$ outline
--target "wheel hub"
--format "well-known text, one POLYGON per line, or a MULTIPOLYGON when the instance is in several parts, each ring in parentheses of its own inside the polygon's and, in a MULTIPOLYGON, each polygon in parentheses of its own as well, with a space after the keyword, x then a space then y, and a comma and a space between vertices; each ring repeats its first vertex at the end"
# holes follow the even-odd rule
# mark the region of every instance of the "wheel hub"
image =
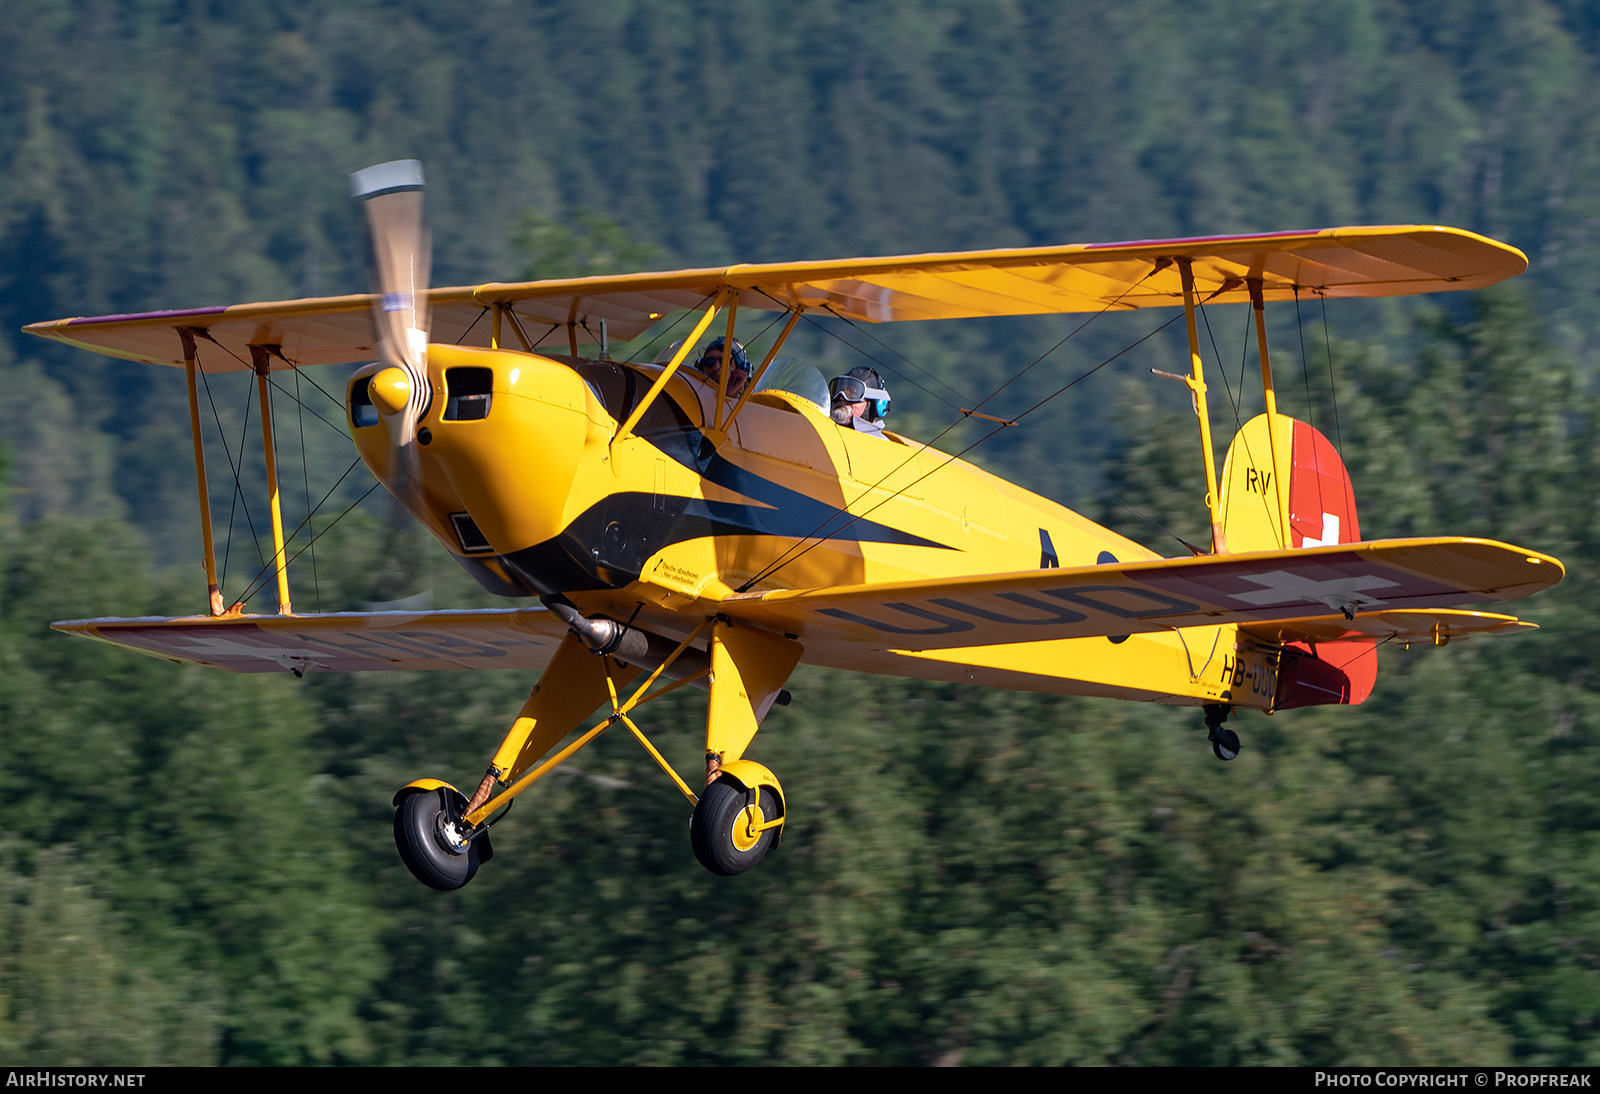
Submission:
POLYGON ((736 815, 732 824, 731 841, 740 852, 747 852, 756 846, 762 835, 760 828, 765 822, 765 818, 759 807, 752 803, 741 810, 736 815))
POLYGON ((467 853, 469 840, 462 835, 458 822, 449 818, 441 811, 436 822, 435 835, 441 846, 452 854, 461 855, 467 853))

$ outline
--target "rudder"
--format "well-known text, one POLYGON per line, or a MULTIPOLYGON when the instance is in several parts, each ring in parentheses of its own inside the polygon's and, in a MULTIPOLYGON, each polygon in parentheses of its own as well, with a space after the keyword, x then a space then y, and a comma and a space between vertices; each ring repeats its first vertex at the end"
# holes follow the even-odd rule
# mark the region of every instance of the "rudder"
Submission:
POLYGON ((1311 425, 1285 415, 1273 415, 1272 436, 1268 433, 1268 416, 1262 413, 1243 425, 1228 450, 1223 471, 1222 504, 1223 549, 1231 553, 1359 542, 1360 536, 1353 487, 1341 458, 1326 437, 1311 425), (1283 535, 1285 507, 1288 519, 1288 536, 1283 535), (1278 443, 1274 462, 1273 439, 1278 443))

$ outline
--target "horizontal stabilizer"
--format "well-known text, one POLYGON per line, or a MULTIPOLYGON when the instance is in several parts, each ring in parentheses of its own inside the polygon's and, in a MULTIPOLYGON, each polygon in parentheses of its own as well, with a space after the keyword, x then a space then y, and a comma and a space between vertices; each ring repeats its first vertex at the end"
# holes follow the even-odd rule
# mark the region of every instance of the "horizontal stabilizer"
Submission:
POLYGON ((1259 641, 1276 644, 1298 641, 1325 642, 1364 638, 1413 643, 1443 644, 1475 636, 1525 633, 1537 629, 1537 625, 1510 616, 1494 613, 1442 609, 1426 610, 1407 610, 1401 609, 1358 614, 1353 621, 1337 615, 1241 625, 1241 632, 1259 641))
POLYGON ((505 669, 543 669, 567 630, 566 624, 542 608, 462 611, 338 613, 318 615, 99 619, 52 623, 56 630, 98 639, 167 660, 200 664, 235 672, 295 672, 505 669))

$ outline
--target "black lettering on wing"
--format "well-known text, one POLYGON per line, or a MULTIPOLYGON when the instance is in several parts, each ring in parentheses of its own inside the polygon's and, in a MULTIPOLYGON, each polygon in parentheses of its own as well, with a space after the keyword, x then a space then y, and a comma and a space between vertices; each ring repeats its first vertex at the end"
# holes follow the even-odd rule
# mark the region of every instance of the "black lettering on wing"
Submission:
POLYGON ((960 633, 974 629, 974 624, 901 602, 889 602, 882 607, 937 623, 935 627, 925 628, 902 627, 885 621, 869 618, 843 609, 831 608, 820 609, 819 613, 862 625, 882 633, 920 636, 924 637, 960 633))
POLYGON ((930 603, 986 620, 1005 624, 1026 625, 1046 625, 1082 622, 1088 617, 1082 613, 1062 605, 1051 604, 1024 593, 1005 592, 994 594, 996 599, 1002 599, 1033 610, 1042 614, 1021 616, 996 612, 972 603, 966 603, 953 598, 936 598, 930 603))
POLYGON ((1198 605, 1157 591, 1136 586, 1088 586, 1090 587, 1043 590, 1044 595, 1079 604, 1093 611, 1102 612, 1123 619, 1139 619, 1198 611, 1198 605), (1139 607, 1137 601, 1143 599, 1150 607, 1139 607), (1122 599, 1122 604, 1108 598, 1112 596, 1122 599))

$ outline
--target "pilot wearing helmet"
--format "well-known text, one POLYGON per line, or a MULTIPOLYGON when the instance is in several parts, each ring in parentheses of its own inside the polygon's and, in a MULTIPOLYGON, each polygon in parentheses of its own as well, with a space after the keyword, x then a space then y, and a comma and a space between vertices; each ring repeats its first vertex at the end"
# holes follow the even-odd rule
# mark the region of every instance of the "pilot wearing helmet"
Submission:
POLYGON ((829 382, 832 418, 839 426, 850 425, 858 432, 883 437, 883 418, 889 409, 890 397, 879 374, 870 367, 858 366, 842 376, 836 377, 829 382))
MULTIPOLYGON (((735 339, 732 344, 731 363, 725 394, 730 397, 736 397, 742 393, 751 373, 749 358, 740 342, 735 339)), ((720 383, 724 354, 724 338, 719 336, 706 345, 695 364, 696 368, 707 376, 713 385, 720 383)))

